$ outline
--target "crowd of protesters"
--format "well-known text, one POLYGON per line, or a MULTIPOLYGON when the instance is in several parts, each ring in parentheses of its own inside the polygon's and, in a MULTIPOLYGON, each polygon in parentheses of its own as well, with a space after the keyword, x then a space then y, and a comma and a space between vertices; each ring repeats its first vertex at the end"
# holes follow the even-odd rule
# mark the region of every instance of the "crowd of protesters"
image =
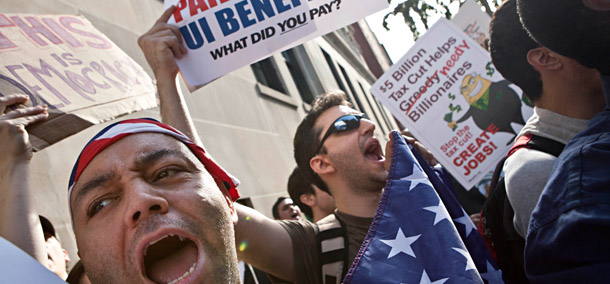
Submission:
MULTIPOLYGON (((36 259, 59 277, 71 283, 252 283, 340 283, 358 253, 376 213, 389 172, 389 158, 384 157, 384 146, 374 134, 376 125, 352 107, 343 92, 332 92, 320 95, 296 130, 294 141, 296 167, 287 182, 286 197, 280 197, 271 209, 274 220, 255 210, 237 203, 239 182, 212 159, 203 147, 175 81, 179 70, 175 60, 185 55, 179 29, 167 23, 174 10, 173 6, 165 11, 151 29, 141 36, 138 42, 157 80, 162 122, 150 119, 131 119, 118 122, 103 129, 84 147, 74 166, 68 189, 69 207, 80 259, 68 274, 69 258, 51 222, 32 207, 29 168, 33 154, 25 127, 48 118, 46 107, 16 107, 26 102, 27 95, 9 95, 0 98, 0 235, 36 259), (244 276, 243 267, 250 268, 252 275, 244 276)), ((610 107, 610 0, 507 0, 496 10, 490 25, 490 53, 495 67, 508 80, 518 86, 535 105, 534 112, 518 135, 504 163, 500 165, 505 178, 493 182, 490 197, 477 221, 482 234, 503 273, 504 283, 608 283, 610 217, 610 107)), ((411 137, 407 141, 433 166, 440 167, 429 151, 411 137)))

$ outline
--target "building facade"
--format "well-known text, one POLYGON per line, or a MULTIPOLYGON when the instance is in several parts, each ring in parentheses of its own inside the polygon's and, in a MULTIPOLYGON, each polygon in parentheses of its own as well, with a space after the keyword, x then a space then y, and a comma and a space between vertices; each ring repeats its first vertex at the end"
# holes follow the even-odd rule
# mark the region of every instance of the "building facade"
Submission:
MULTIPOLYGON (((240 179, 240 192, 245 201, 264 214, 271 217, 271 206, 278 196, 287 195, 286 189, 287 179, 295 166, 292 142, 296 127, 310 108, 309 104, 315 96, 328 91, 340 89, 346 92, 351 102, 377 124, 376 135, 382 140, 387 139, 388 132, 397 126, 391 115, 370 93, 370 88, 378 76, 390 66, 389 59, 377 42, 365 22, 360 22, 318 38, 233 72, 190 94, 181 82, 188 107, 201 139, 206 148, 223 167, 240 179)), ((107 0, 103 1, 83 0, 10 1, 0 0, 2 14, 82 14, 99 30, 104 33, 153 76, 137 43, 137 38, 151 27, 163 10, 162 2, 155 0, 107 0)), ((54 224, 72 258, 76 259, 76 249, 70 223, 67 200, 67 186, 71 168, 84 144, 97 132, 113 121, 91 127, 35 154, 33 160, 32 183, 38 193, 33 198, 39 213, 48 217, 54 224)), ((123 118, 147 117, 160 118, 159 109, 155 108, 131 114, 123 118)))

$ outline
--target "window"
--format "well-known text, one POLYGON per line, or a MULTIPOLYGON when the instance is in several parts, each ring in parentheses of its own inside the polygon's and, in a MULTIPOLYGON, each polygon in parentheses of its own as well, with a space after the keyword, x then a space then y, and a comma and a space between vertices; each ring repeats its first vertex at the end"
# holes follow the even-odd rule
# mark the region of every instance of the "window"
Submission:
POLYGON ((306 75, 303 69, 299 64, 296 53, 294 48, 282 52, 286 64, 296 85, 296 86, 303 101, 307 103, 311 103, 314 99, 315 95, 310 86, 306 75))
POLYGON ((341 79, 337 70, 334 64, 334 63, 328 54, 322 48, 322 51, 327 62, 327 63, 331 69, 332 72, 335 80, 337 83, 340 89, 347 94, 348 94, 347 90, 341 79))
MULTIPOLYGON (((352 95, 354 98, 356 102, 357 106, 360 110, 361 112, 365 112, 365 110, 360 100, 357 95, 349 76, 348 76, 346 71, 343 66, 339 65, 339 67, 344 78, 348 85, 352 95)), ((368 116, 370 117, 371 116, 367 113, 368 116)))
POLYGON ((391 128, 392 128, 392 124, 390 119, 387 115, 385 110, 382 104, 375 98, 374 99, 375 103, 377 104, 380 111, 386 122, 388 127, 391 128))
POLYGON ((278 73, 270 57, 262 60, 258 62, 251 65, 251 67, 258 82, 279 92, 286 94, 286 92, 278 73))
MULTIPOLYGON (((369 98, 369 94, 366 92, 364 88, 360 82, 358 82, 358 84, 374 115, 378 123, 381 124, 382 120, 380 120, 369 98)), ((387 126, 390 126, 389 122, 388 122, 382 109, 378 108, 381 112, 384 119, 383 123, 384 122, 387 126)), ((386 133, 385 129, 386 128, 381 126, 383 125, 378 125, 381 127, 382 132, 386 133)), ((373 99, 374 100, 375 100, 374 96, 373 99)), ((376 106, 379 107, 379 105, 376 106)))

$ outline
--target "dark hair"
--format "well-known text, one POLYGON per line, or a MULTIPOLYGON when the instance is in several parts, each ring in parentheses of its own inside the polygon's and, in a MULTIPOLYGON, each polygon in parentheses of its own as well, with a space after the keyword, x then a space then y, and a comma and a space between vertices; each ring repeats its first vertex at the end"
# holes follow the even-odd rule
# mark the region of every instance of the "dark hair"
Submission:
POLYGON ((584 66, 598 69, 602 74, 610 75, 610 38, 609 34, 610 28, 610 11, 601 12, 590 9, 583 4, 581 0, 518 0, 518 12, 524 26, 531 36, 539 43, 560 54, 574 59, 584 66))
MULTIPOLYGON (((310 161, 314 156, 318 154, 316 151, 320 141, 321 128, 315 128, 314 126, 317 120, 322 113, 331 107, 343 105, 349 107, 353 107, 351 103, 347 100, 345 93, 341 91, 334 91, 322 95, 316 98, 312 103, 312 108, 308 115, 303 120, 298 127, 295 134, 294 141, 295 159, 297 164, 304 176, 320 189, 326 192, 330 193, 324 181, 317 175, 313 171, 310 166, 310 161)), ((327 151, 323 146, 321 152, 327 151)))
POLYGON ((274 218, 274 219, 278 220, 280 219, 279 212, 279 207, 280 203, 286 199, 288 199, 288 197, 287 197, 281 196, 283 197, 279 197, 273 205, 272 208, 272 214, 274 218))
POLYGON ((517 11, 516 0, 507 0, 497 9, 492 18, 490 25, 490 54, 494 65, 503 77, 520 87, 528 98, 534 102, 539 99, 542 93, 543 85, 539 74, 528 62, 527 55, 530 50, 540 47, 538 43, 531 38, 521 24, 517 11))
POLYGON ((297 166, 293 171, 288 180, 287 188, 290 196, 293 201, 309 219, 313 219, 313 213, 311 207, 303 203, 300 199, 301 195, 306 194, 311 194, 315 195, 315 192, 310 181, 302 174, 302 173, 297 166))

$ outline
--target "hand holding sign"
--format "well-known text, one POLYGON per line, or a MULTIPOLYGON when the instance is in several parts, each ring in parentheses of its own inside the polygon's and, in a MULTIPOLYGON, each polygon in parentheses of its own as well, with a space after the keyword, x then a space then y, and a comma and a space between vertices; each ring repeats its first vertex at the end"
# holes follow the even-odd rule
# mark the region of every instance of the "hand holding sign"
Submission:
POLYGON ((32 152, 28 134, 24 128, 29 125, 45 119, 48 117, 47 109, 46 105, 39 105, 34 107, 14 108, 14 106, 25 103, 28 99, 28 95, 9 95, 4 97, 0 97, 0 145, 2 145, 2 157, 0 167, 12 167, 14 162, 30 160, 32 156, 32 152))
POLYGON ((13 243, 41 262, 48 260, 44 244, 44 240, 37 215, 30 202, 31 190, 29 183, 29 164, 32 157, 32 148, 28 134, 24 127, 40 121, 45 120, 48 116, 46 104, 32 107, 13 107, 28 102, 28 95, 19 95, 7 95, 0 98, 0 212, 0 218, 4 221, 0 222, 0 235, 13 243))
POLYGON ((174 26, 167 24, 168 19, 170 18, 176 9, 176 6, 170 6, 155 23, 153 27, 138 39, 138 44, 143 51, 147 60, 153 71, 157 80, 168 78, 174 79, 179 70, 178 66, 175 61, 175 58, 181 59, 187 50, 183 45, 183 38, 178 28, 174 26))

